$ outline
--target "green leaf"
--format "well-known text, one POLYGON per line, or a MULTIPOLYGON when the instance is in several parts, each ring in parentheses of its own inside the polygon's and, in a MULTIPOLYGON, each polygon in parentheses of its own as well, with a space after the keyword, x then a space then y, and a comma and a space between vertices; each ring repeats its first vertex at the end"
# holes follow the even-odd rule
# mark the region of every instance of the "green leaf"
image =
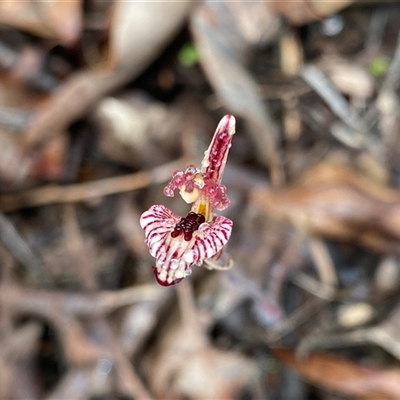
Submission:
POLYGON ((381 57, 376 57, 370 61, 369 66, 369 70, 373 76, 378 77, 385 76, 390 66, 390 61, 388 57, 380 56, 381 57))
POLYGON ((198 53, 196 48, 192 42, 188 42, 183 45, 178 54, 178 63, 184 66, 189 67, 196 65, 199 61, 199 58, 198 53))

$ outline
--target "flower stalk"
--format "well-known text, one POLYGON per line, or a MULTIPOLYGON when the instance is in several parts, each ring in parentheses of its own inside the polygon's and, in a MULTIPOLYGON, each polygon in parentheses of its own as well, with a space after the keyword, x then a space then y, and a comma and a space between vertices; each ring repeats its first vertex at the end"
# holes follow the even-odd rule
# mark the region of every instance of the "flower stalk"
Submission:
POLYGON ((214 216, 214 210, 225 210, 229 204, 229 200, 226 194, 226 188, 221 182, 232 138, 235 132, 235 117, 227 115, 220 121, 209 147, 206 151, 199 170, 193 165, 188 166, 183 172, 179 170, 174 172, 171 180, 164 189, 164 194, 169 197, 173 196, 176 189, 185 202, 192 205, 191 210, 186 217, 180 217, 163 205, 154 205, 140 217, 140 223, 145 233, 145 241, 151 254, 156 260, 154 271, 158 283, 165 286, 176 284, 191 273, 191 266, 196 265, 202 265, 203 261, 217 256, 229 240, 233 224, 231 220, 223 216, 214 216))

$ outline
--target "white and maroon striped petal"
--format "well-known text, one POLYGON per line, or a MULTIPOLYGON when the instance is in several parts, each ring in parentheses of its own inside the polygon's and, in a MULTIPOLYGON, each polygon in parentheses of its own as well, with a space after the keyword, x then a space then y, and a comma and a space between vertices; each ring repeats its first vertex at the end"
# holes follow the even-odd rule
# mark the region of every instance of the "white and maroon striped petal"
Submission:
POLYGON ((185 241, 182 235, 172 239, 171 235, 167 235, 164 241, 161 242, 160 246, 160 250, 155 258, 156 258, 156 265, 154 268, 154 272, 159 283, 164 286, 176 284, 191 273, 190 266, 191 268, 192 263, 186 261, 184 255, 187 250, 191 245, 191 241, 185 241))
POLYGON ((191 265, 202 262, 218 253, 227 243, 231 235, 233 224, 231 220, 223 216, 218 216, 210 223, 205 223, 200 226, 198 231, 194 233, 191 246, 187 249, 183 255, 184 260, 191 265))
POLYGON ((180 281, 191 273, 191 267, 195 264, 200 265, 203 261, 216 255, 226 244, 230 237, 232 229, 232 221, 227 218, 222 216, 218 216, 210 223, 203 223, 195 233, 190 241, 185 241, 182 235, 172 239, 171 235, 166 235, 165 240, 160 241, 156 256, 156 265, 154 269, 158 283, 165 286, 172 285, 180 281))
POLYGON ((230 237, 232 229, 232 221, 225 217, 221 216, 216 217, 212 222, 202 224, 189 241, 184 240, 183 234, 172 238, 171 233, 180 218, 166 207, 161 205, 153 206, 141 216, 140 223, 145 233, 145 241, 149 248, 151 255, 156 258, 156 264, 154 270, 158 283, 165 286, 172 285, 180 281, 191 273, 191 266, 195 264, 200 264, 205 260, 217 254, 225 245, 228 241, 230 237))
POLYGON ((149 248, 150 254, 156 258, 156 265, 154 270, 158 283, 165 286, 171 285, 177 283, 190 273, 190 264, 183 260, 183 255, 192 242, 185 241, 182 234, 181 236, 174 238, 170 235, 181 218, 163 205, 154 205, 147 211, 143 213, 140 219, 140 224, 144 231, 145 235, 145 242, 149 248))
POLYGON ((145 235, 145 241, 149 249, 150 253, 154 258, 162 252, 162 245, 165 241, 167 237, 172 231, 177 223, 181 218, 163 205, 153 205, 149 210, 143 213, 140 219, 140 224, 144 231, 145 235))

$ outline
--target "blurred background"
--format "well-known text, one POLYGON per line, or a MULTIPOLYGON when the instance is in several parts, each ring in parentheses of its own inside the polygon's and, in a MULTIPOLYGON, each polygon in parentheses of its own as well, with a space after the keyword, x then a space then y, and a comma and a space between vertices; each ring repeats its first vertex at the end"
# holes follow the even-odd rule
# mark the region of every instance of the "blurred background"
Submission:
POLYGON ((143 399, 322 400, 357 399, 400 399, 400 98, 400 5, 399 1, 315 0, 291 1, 148 1, 77 0, 65 1, 1 1, 0 7, 0 399, 133 400, 143 399), (166 198, 162 191, 174 170, 199 163, 221 117, 228 113, 235 115, 238 124, 224 178, 231 204, 224 214, 234 221, 233 235, 226 248, 234 264, 228 272, 195 267, 191 277, 172 287, 159 287, 151 270, 155 260, 149 254, 139 222, 140 214, 154 204, 163 204, 183 216, 189 209, 179 198, 166 198))

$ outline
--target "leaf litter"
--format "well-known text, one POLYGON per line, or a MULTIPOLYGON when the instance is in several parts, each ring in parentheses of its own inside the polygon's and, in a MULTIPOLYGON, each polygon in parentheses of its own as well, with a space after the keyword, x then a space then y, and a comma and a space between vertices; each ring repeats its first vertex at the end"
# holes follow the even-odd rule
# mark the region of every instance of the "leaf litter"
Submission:
POLYGON ((397 2, 360 1, 252 2, 133 2, 81 0, 66 2, 11 1, 0 4, 0 169, 0 397, 14 399, 167 399, 399 399, 400 343, 398 328, 400 273, 399 109, 400 55, 400 8, 397 2), (191 276, 171 287, 161 287, 154 281, 153 264, 139 222, 142 212, 160 203, 178 215, 187 215, 189 206, 174 198, 166 199, 162 193, 173 172, 198 163, 220 119, 226 114, 236 116, 236 131, 223 181, 231 203, 223 217, 233 221, 233 230, 224 254, 193 268, 191 276))

